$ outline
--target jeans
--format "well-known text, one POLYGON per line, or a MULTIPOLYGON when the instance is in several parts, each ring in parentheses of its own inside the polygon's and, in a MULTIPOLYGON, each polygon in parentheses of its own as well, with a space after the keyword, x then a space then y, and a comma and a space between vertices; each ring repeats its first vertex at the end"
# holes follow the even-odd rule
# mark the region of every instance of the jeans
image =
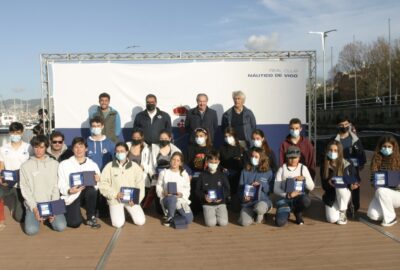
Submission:
MULTIPOLYGON (((31 236, 37 234, 39 231, 40 226, 40 222, 36 219, 34 213, 28 209, 26 212, 25 219, 24 230, 27 235, 31 236)), ((54 221, 50 223, 50 224, 53 229, 54 230, 59 232, 63 231, 66 227, 66 221, 64 215, 56 215, 54 221)))
POLYGON ((190 210, 190 212, 185 212, 183 208, 177 209, 177 197, 172 195, 171 196, 167 196, 162 199, 162 202, 164 206, 167 211, 167 216, 168 218, 172 218, 174 217, 176 213, 182 216, 186 219, 187 224, 190 224, 193 220, 193 214, 190 210))
MULTIPOLYGON (((292 209, 295 215, 298 214, 302 213, 303 211, 311 206, 311 200, 307 194, 301 194, 290 200, 287 200, 290 206, 290 204, 292 205, 292 209)), ((276 225, 279 227, 286 225, 287 222, 290 215, 290 212, 286 211, 279 211, 279 207, 276 212, 275 221, 276 225)))
POLYGON ((66 206, 66 214, 65 214, 67 225, 68 227, 77 228, 82 224, 83 220, 80 208, 84 199, 85 203, 85 207, 87 219, 89 219, 95 216, 97 197, 97 190, 93 187, 86 187, 80 194, 78 198, 73 202, 69 205, 66 206))

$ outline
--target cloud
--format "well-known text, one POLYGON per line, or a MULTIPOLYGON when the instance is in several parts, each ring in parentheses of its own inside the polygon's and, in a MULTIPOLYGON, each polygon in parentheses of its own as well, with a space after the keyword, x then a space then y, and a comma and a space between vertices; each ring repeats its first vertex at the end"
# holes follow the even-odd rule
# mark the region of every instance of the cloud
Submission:
POLYGON ((251 35, 247 40, 245 44, 245 46, 248 50, 257 51, 262 51, 275 50, 279 47, 278 46, 279 37, 277 33, 273 33, 269 36, 263 35, 251 35))

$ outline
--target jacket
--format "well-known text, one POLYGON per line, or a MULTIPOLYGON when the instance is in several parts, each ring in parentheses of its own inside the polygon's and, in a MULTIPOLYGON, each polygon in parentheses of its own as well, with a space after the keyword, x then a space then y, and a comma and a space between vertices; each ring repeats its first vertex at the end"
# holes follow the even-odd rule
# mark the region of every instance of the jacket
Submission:
POLYGON ((157 195, 160 198, 160 202, 165 197, 164 192, 167 191, 167 187, 169 182, 176 182, 177 186, 177 191, 183 194, 182 198, 178 198, 177 203, 177 208, 179 209, 183 207, 183 205, 190 205, 191 201, 189 200, 190 192, 190 180, 189 176, 185 170, 180 175, 180 172, 174 172, 169 169, 165 169, 160 172, 156 187, 156 191, 157 195))
MULTIPOLYGON (((252 111, 246 107, 244 105, 243 110, 243 121, 245 138, 248 148, 250 145, 252 132, 256 129, 256 120, 254 115, 252 111)), ((234 111, 234 107, 232 107, 226 111, 222 116, 222 120, 221 125, 222 133, 228 127, 229 127, 233 126, 231 124, 232 114, 234 111)))
MULTIPOLYGON (((88 171, 95 171, 96 174, 100 175, 100 170, 96 163, 89 158, 85 158, 87 159, 81 165, 76 159, 74 155, 68 159, 63 161, 59 164, 58 171, 58 187, 61 194, 61 198, 65 200, 66 205, 69 205, 76 200, 80 196, 80 192, 73 194, 69 194, 68 192, 71 187, 70 184, 70 174, 73 173, 88 171)), ((97 189, 98 187, 96 184, 95 188, 97 189)))
MULTIPOLYGON (((160 148, 159 144, 153 144, 151 147, 151 153, 149 162, 150 164, 150 174, 152 177, 155 173, 156 175, 157 163, 157 158, 160 152, 160 148)), ((171 143, 170 144, 170 149, 171 147, 170 155, 171 157, 173 153, 177 152, 181 152, 181 151, 178 147, 171 143)))
MULTIPOLYGON (((145 185, 145 187, 150 187, 151 185, 151 181, 150 177, 151 171, 150 154, 151 155, 149 146, 145 143, 144 142, 144 146, 141 152, 141 162, 140 166, 142 167, 142 177, 144 181, 145 185)), ((131 142, 127 142, 127 143, 129 150, 132 146, 132 144, 131 142)))
POLYGON ((213 174, 208 171, 206 171, 200 174, 198 179, 196 182, 196 196, 201 200, 202 204, 209 205, 214 205, 225 204, 227 199, 230 195, 230 186, 229 181, 226 175, 218 170, 213 174), (209 190, 213 189, 218 192, 222 191, 222 201, 218 203, 209 203, 205 200, 205 196, 209 190))
POLYGON ((37 203, 57 200, 60 198, 60 194, 57 183, 58 162, 46 155, 44 159, 40 160, 35 157, 32 157, 21 165, 20 174, 20 187, 22 195, 23 196, 26 208, 31 211, 35 208, 37 208, 37 203))
POLYGON ((282 143, 280 147, 280 151, 279 155, 280 155, 279 163, 281 167, 286 161, 285 160, 285 154, 289 146, 296 146, 300 148, 301 155, 300 159, 300 163, 304 164, 307 168, 310 173, 311 177, 314 179, 315 175, 316 159, 314 151, 314 147, 310 141, 306 138, 300 135, 300 139, 297 144, 293 144, 291 140, 290 139, 290 135, 288 135, 284 141, 282 143))
MULTIPOLYGON (((332 178, 336 176, 332 168, 329 169, 329 174, 327 178, 324 177, 324 169, 325 171, 324 163, 322 163, 321 166, 320 171, 321 181, 322 187, 325 192, 322 197, 323 202, 330 207, 332 207, 335 202, 336 198, 336 188, 331 186, 328 181, 332 178)), ((344 170, 343 175, 354 176, 356 175, 355 169, 353 165, 349 162, 345 160, 344 161, 344 170)))
POLYGON ((158 143, 160 131, 165 130, 171 131, 171 119, 167 112, 162 111, 158 108, 156 108, 157 112, 152 121, 147 110, 145 110, 137 114, 134 121, 133 128, 137 128, 141 129, 144 133, 144 138, 146 143, 150 145, 151 144, 158 143))
POLYGON ((216 111, 208 107, 206 109, 202 119, 198 106, 189 110, 186 117, 185 122, 185 127, 187 132, 189 133, 190 143, 194 143, 194 130, 200 127, 206 129, 209 133, 212 143, 215 137, 215 133, 218 128, 218 120, 216 111))
POLYGON ((113 160, 106 165, 101 174, 101 179, 99 184, 99 188, 100 192, 107 200, 109 205, 115 205, 121 203, 115 198, 120 191, 121 187, 131 187, 140 189, 139 196, 139 203, 143 200, 145 193, 145 184, 142 175, 143 170, 136 163, 128 160, 125 164, 121 165, 115 160, 113 160))
POLYGON ((273 174, 271 170, 264 172, 260 172, 255 169, 253 169, 250 171, 243 169, 241 173, 239 184, 239 191, 240 197, 242 201, 242 207, 251 207, 259 201, 263 201, 268 203, 268 205, 272 205, 271 201, 268 195, 270 185, 270 181, 273 181, 273 174), (260 183, 257 194, 258 196, 256 200, 248 202, 243 202, 244 192, 245 185, 251 185, 255 182, 260 183))
POLYGON ((87 141, 88 146, 87 151, 87 156, 97 164, 101 171, 107 163, 113 160, 114 154, 115 144, 110 139, 103 135, 102 139, 98 141, 93 139, 90 135, 87 141))
POLYGON ((111 107, 109 107, 109 111, 105 118, 99 106, 97 106, 97 110, 89 116, 90 119, 95 117, 96 115, 104 120, 104 127, 102 131, 102 134, 109 138, 116 144, 119 140, 119 136, 121 132, 121 122, 119 112, 114 109, 111 107))
POLYGON ((47 150, 46 149, 48 155, 52 158, 60 162, 71 157, 73 154, 72 150, 68 149, 67 145, 65 144, 63 144, 60 155, 57 157, 52 153, 51 146, 48 147, 47 150))

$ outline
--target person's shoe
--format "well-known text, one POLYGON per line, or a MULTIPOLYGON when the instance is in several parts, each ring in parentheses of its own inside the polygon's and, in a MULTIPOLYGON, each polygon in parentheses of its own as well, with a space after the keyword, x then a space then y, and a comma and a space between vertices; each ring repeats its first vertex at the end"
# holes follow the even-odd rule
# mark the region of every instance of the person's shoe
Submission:
POLYGON ((0 223, 0 231, 3 231, 6 227, 7 226, 3 223, 0 223))
POLYGON ((389 227, 395 225, 397 222, 397 218, 394 218, 391 222, 387 223, 383 222, 380 224, 385 227, 389 227))
POLYGON ((302 217, 302 213, 295 213, 296 223, 299 225, 303 225, 304 223, 304 221, 302 217))
POLYGON ((258 224, 262 223, 264 219, 264 215, 257 215, 256 218, 255 222, 258 224))
POLYGON ((169 227, 172 225, 172 218, 170 217, 168 218, 167 219, 163 221, 163 225, 169 227))
POLYGON ((97 220, 95 216, 91 217, 91 218, 86 220, 86 225, 89 226, 94 229, 97 229, 101 227, 101 224, 97 223, 97 220))
POLYGON ((339 216, 339 218, 337 222, 338 225, 343 225, 347 224, 347 219, 346 212, 342 211, 344 212, 340 211, 339 216))

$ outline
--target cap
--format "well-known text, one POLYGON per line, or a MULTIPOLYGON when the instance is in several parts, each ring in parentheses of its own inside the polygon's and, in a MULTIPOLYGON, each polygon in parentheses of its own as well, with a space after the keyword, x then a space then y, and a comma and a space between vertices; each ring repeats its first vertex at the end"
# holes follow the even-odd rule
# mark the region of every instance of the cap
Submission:
POLYGON ((287 149, 286 153, 286 157, 289 158, 300 157, 301 153, 300 152, 300 148, 296 146, 291 146, 287 149))

